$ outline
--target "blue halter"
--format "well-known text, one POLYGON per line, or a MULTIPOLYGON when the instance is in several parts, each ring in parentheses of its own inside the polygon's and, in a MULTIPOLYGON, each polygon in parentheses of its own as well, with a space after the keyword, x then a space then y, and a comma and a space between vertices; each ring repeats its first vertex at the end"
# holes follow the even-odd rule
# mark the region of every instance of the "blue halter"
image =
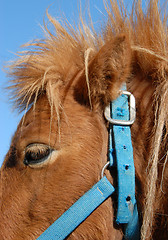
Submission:
POLYGON ((105 114, 106 119, 110 122, 109 135, 109 161, 102 170, 102 179, 97 183, 76 202, 41 235, 37 240, 63 240, 72 232, 100 205, 115 191, 117 192, 118 198, 118 205, 116 222, 123 225, 124 229, 124 239, 133 240, 140 240, 139 228, 139 224, 137 206, 135 198, 135 171, 133 157, 133 152, 131 138, 130 125, 134 122, 135 116, 135 108, 134 99, 132 95, 126 91, 123 91, 123 94, 106 109, 105 114), (110 168, 115 167, 117 168, 118 181, 116 190, 114 188, 104 175, 104 171, 107 166, 110 168), (129 100, 130 107, 128 107, 128 102, 129 100))

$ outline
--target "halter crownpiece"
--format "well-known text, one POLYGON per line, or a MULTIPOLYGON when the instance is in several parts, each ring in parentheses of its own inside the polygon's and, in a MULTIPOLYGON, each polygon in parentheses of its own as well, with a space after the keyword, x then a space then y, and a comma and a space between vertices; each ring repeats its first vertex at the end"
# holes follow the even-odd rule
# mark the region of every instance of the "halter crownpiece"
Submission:
POLYGON ((105 109, 105 118, 110 122, 109 133, 109 160, 103 168, 101 176, 102 176, 101 180, 98 182, 76 202, 41 235, 37 240, 63 240, 72 232, 98 207, 109 197, 116 191, 118 198, 118 205, 116 223, 124 225, 124 239, 131 240, 136 240, 140 239, 138 214, 135 196, 135 171, 133 157, 133 151, 132 147, 130 125, 135 121, 135 99, 133 95, 126 91, 126 85, 124 85, 120 96, 105 109), (108 167, 110 168, 115 167, 117 168, 118 182, 115 190, 111 184, 104 175, 104 170, 108 167))

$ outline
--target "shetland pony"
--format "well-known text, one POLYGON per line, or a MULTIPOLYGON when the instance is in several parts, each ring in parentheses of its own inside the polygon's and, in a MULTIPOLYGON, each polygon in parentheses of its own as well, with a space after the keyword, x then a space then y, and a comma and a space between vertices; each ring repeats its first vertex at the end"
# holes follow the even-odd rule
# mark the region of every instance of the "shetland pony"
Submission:
MULTIPOLYGON (((93 26, 89 28, 82 22, 79 30, 74 30, 67 23, 63 26, 48 14, 48 18, 55 28, 55 33, 51 33, 46 25, 45 30, 48 36, 45 40, 37 41, 27 45, 28 50, 23 52, 20 56, 10 67, 9 73, 11 77, 10 87, 11 97, 15 105, 20 111, 24 111, 23 118, 18 126, 0 171, 0 239, 18 240, 25 239, 35 239, 78 199, 100 179, 100 172, 107 160, 108 136, 108 124, 104 118, 104 108, 119 95, 119 91, 123 83, 127 83, 127 89, 134 94, 136 101, 137 118, 131 128, 136 176, 136 196, 141 226, 141 239, 168 239, 168 202, 167 198, 168 190, 167 141, 168 113, 167 109, 168 95, 168 47, 167 18, 161 9, 157 0, 149 0, 147 11, 143 12, 140 0, 136 0, 132 8, 132 13, 128 14, 121 1, 111 0, 110 6, 105 5, 108 15, 107 25, 98 33, 94 31, 93 26)), ((67 239, 123 239, 122 227, 115 224, 116 200, 113 195, 98 208, 70 235, 67 239)), ((112 176, 107 172, 108 179, 115 184, 116 180, 116 173, 114 170, 112 176)))

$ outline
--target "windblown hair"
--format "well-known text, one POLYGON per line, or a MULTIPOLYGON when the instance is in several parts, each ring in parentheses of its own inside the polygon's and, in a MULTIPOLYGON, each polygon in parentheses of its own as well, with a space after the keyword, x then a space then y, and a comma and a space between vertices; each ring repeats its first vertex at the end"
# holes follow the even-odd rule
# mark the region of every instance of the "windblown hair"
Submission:
MULTIPOLYGON (((168 51, 168 46, 167 17, 166 12, 163 12, 159 6, 159 1, 155 0, 149 1, 147 10, 144 14, 141 4, 141 1, 135 1, 134 6, 130 15, 128 15, 122 5, 124 4, 120 2, 120 9, 116 1, 111 1, 111 10, 107 9, 109 16, 109 23, 111 27, 107 28, 110 32, 112 28, 114 34, 122 32, 129 35, 133 52, 134 62, 144 78, 152 79, 151 83, 155 88, 155 99, 156 103, 155 110, 155 120, 153 132, 153 140, 152 149, 149 155, 148 170, 147 168, 148 174, 146 200, 143 217, 143 223, 141 229, 141 236, 142 240, 150 236, 152 229, 154 214, 153 209, 156 196, 156 192, 158 173, 158 167, 160 160, 159 156, 161 151, 165 145, 167 140, 168 122, 167 123, 168 115, 167 107, 168 99, 168 61, 167 57, 168 51)), ((164 166, 162 172, 162 181, 164 178, 164 169, 167 162, 167 152, 164 156, 164 166)))
MULTIPOLYGON (((167 60, 168 50, 167 15, 160 9, 158 0, 150 0, 146 12, 142 10, 141 0, 134 1, 131 14, 127 12, 122 1, 111 0, 109 5, 105 4, 108 15, 108 20, 105 28, 99 34, 94 30, 93 25, 89 28, 81 19, 81 24, 78 29, 74 29, 66 23, 62 25, 47 13, 49 20, 54 26, 54 33, 49 32, 48 26, 45 26, 46 39, 42 40, 37 40, 24 46, 29 48, 20 54, 20 59, 12 64, 10 74, 13 79, 11 86, 12 93, 11 97, 16 106, 20 111, 27 110, 30 106, 35 105, 39 96, 45 93, 51 106, 51 113, 55 109, 58 115, 61 104, 61 97, 58 90, 64 85, 68 85, 69 81, 85 68, 88 49, 92 49, 89 55, 90 59, 95 56, 97 52, 105 43, 119 34, 124 34, 129 39, 132 51, 132 67, 133 71, 139 71, 146 78, 150 79, 151 83, 155 89, 155 120, 153 134, 153 146, 149 157, 148 178, 148 186, 146 194, 146 205, 144 208, 142 230, 142 239, 146 239, 147 235, 151 232, 154 215, 153 214, 153 206, 156 194, 156 190, 158 174, 158 166, 160 159, 160 150, 166 145, 168 124, 167 122, 168 116, 167 106, 168 98, 168 58, 167 60)), ((162 175, 162 180, 164 180, 164 170, 167 159, 167 154, 165 154, 162 175)))

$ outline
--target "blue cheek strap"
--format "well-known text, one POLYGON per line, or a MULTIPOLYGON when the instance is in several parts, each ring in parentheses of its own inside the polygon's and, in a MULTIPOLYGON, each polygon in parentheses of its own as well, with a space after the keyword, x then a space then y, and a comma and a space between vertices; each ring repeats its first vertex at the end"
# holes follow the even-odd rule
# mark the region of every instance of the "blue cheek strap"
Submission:
POLYGON ((135 100, 132 94, 126 91, 126 85, 123 86, 122 94, 106 108, 105 113, 106 119, 110 122, 109 131, 109 167, 116 167, 117 171, 117 186, 116 190, 118 197, 118 204, 116 220, 117 224, 123 224, 124 228, 124 238, 131 240, 136 240, 140 239, 139 226, 139 221, 138 214, 137 205, 135 197, 135 172, 133 156, 133 150, 132 146, 130 125, 134 122, 135 118, 135 100))

